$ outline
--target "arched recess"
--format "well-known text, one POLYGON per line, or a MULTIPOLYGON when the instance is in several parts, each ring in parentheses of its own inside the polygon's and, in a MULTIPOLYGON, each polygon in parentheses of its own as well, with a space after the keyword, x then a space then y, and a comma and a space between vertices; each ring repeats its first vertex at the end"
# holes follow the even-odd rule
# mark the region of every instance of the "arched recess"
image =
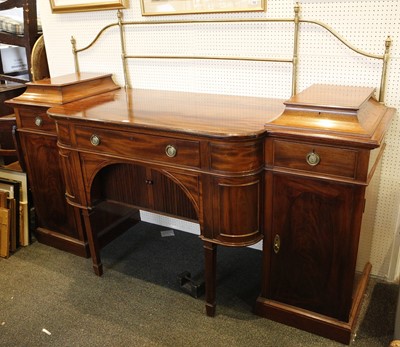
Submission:
POLYGON ((108 201, 119 202, 125 205, 130 205, 144 210, 155 211, 162 214, 175 216, 186 220, 195 221, 199 221, 199 206, 198 202, 199 190, 199 183, 198 174, 191 175, 167 172, 131 163, 104 163, 97 167, 91 174, 90 194, 92 205, 96 205, 100 201, 108 201))

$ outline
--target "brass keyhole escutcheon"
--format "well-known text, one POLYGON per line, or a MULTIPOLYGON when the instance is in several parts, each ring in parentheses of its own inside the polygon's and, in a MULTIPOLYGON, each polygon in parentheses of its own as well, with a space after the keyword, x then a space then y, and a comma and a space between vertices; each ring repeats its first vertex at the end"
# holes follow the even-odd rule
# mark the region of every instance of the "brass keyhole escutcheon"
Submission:
POLYGON ((273 244, 273 249, 276 255, 277 253, 278 255, 278 253, 280 249, 281 243, 280 236, 277 234, 276 233, 273 244))
POLYGON ((315 166, 319 164, 320 162, 320 156, 314 151, 310 152, 306 155, 306 162, 311 166, 315 166))
POLYGON ((34 121, 36 126, 39 127, 41 127, 43 124, 43 120, 40 116, 36 116, 34 121))
POLYGON ((167 145, 165 149, 165 152, 168 157, 172 157, 171 158, 176 156, 177 155, 177 151, 176 147, 175 147, 172 145, 167 145))
POLYGON ((101 141, 100 142, 100 137, 97 135, 94 134, 90 137, 90 141, 93 146, 97 146, 99 145, 101 141))

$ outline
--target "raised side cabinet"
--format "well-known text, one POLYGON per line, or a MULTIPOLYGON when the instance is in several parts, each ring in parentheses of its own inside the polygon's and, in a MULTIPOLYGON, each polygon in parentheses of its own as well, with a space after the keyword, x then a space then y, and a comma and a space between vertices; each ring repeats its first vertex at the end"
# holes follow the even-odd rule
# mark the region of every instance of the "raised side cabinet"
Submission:
POLYGON ((394 111, 377 102, 373 97, 373 90, 368 88, 337 87, 331 86, 313 86, 286 102, 286 110, 280 117, 266 125, 268 133, 265 148, 266 169, 265 174, 265 214, 264 265, 262 291, 257 301, 255 311, 262 316, 348 344, 352 335, 372 264, 366 264, 362 275, 356 278, 356 262, 367 187, 373 178, 378 179, 374 174, 384 149, 383 139, 394 111))
POLYGON ((119 88, 111 81, 111 75, 103 76, 92 74, 82 74, 78 76, 74 74, 60 78, 56 78, 27 83, 27 89, 25 93, 7 102, 10 106, 14 107, 17 122, 18 134, 20 141, 36 214, 36 228, 34 234, 38 241, 80 256, 88 257, 90 255, 83 224, 79 209, 68 204, 65 197, 67 191, 63 171, 63 164, 59 155, 59 150, 57 146, 57 135, 55 122, 47 116, 47 111, 51 106, 60 105, 104 91, 112 90, 119 88))

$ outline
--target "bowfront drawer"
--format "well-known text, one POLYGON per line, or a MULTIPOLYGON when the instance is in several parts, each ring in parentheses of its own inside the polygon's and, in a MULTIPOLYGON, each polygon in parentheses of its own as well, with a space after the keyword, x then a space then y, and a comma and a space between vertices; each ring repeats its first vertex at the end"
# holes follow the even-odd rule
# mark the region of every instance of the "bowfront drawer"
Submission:
POLYGON ((167 137, 144 134, 116 131, 105 130, 96 128, 76 127, 75 132, 76 143, 79 149, 83 149, 102 153, 103 154, 110 154, 132 159, 141 159, 159 161, 193 167, 199 167, 200 163, 199 142, 195 141, 176 139, 172 137, 167 137))
POLYGON ((300 170, 314 173, 334 175, 350 178, 355 178, 358 156, 358 151, 345 148, 332 147, 328 146, 323 146, 311 143, 306 143, 278 140, 273 140, 273 166, 280 167, 289 169, 300 170))
POLYGON ((252 140, 254 141, 241 142, 233 143, 235 142, 227 143, 210 143, 210 155, 209 159, 210 167, 214 171, 231 173, 248 172, 260 169, 264 165, 263 156, 263 142, 259 140, 252 140))
POLYGON ((37 109, 18 109, 19 118, 20 120, 21 128, 47 132, 56 133, 56 129, 55 122, 49 118, 46 112, 47 108, 42 109, 41 107, 37 109))

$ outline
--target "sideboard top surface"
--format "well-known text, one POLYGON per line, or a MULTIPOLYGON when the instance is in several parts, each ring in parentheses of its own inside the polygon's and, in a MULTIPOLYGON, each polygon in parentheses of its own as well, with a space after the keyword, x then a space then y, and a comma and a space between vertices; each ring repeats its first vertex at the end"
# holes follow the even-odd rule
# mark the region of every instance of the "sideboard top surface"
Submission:
POLYGON ((209 94, 141 89, 122 89, 117 91, 106 93, 75 102, 53 107, 48 112, 54 119, 66 117, 81 121, 90 121, 100 123, 116 124, 133 127, 157 129, 167 131, 175 131, 208 136, 237 137, 251 137, 258 136, 266 131, 264 127, 265 122, 277 118, 284 110, 283 100, 279 99, 209 94))
POLYGON ((13 105, 36 106, 47 107, 50 117, 60 120, 65 118, 72 119, 76 122, 89 122, 96 127, 105 124, 127 128, 132 128, 185 133, 190 135, 238 139, 239 138, 256 138, 267 133, 306 137, 313 140, 317 138, 321 141, 350 142, 361 146, 376 147, 380 144, 395 110, 387 107, 375 99, 372 88, 315 84, 286 100, 258 97, 209 94, 175 91, 140 89, 122 89, 113 82, 111 75, 91 74, 82 73, 63 76, 30 83, 25 93, 9 101, 13 105))
POLYGON ((178 132, 201 136, 243 138, 256 137, 266 133, 286 133, 292 136, 294 132, 300 136, 314 139, 356 143, 360 146, 374 147, 378 146, 394 113, 394 109, 388 108, 374 99, 372 88, 365 88, 341 86, 314 85, 286 101, 279 99, 243 96, 237 96, 171 91, 136 89, 121 89, 49 108, 48 114, 55 119, 69 118, 79 122, 91 121, 91 125, 104 123, 129 127, 178 132))

